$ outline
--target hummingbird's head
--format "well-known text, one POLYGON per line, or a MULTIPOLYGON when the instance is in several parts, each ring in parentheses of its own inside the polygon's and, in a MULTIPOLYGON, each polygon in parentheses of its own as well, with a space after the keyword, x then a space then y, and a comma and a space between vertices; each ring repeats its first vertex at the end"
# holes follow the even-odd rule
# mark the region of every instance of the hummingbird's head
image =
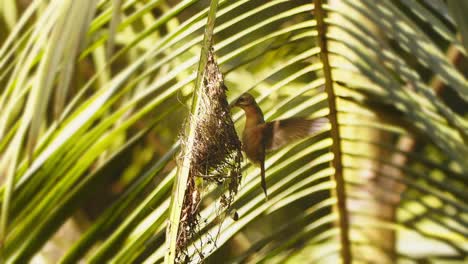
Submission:
POLYGON ((248 106, 254 105, 255 104, 255 100, 253 96, 252 95, 248 93, 244 93, 235 101, 234 106, 240 107, 242 108, 248 106))

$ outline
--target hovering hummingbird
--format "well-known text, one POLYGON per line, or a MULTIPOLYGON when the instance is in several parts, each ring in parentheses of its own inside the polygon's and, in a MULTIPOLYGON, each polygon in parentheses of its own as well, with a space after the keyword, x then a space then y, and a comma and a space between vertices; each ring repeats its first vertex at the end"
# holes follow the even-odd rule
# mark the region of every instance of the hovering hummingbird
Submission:
POLYGON ((277 149, 295 140, 303 138, 320 131, 329 120, 326 118, 319 118, 310 120, 302 118, 292 118, 267 122, 264 121, 263 113, 252 95, 248 93, 244 93, 235 101, 233 105, 242 108, 246 115, 246 121, 244 130, 242 136, 242 148, 249 160, 260 167, 261 171, 261 185, 267 200, 268 198, 265 176, 265 169, 264 164, 266 151, 277 149))

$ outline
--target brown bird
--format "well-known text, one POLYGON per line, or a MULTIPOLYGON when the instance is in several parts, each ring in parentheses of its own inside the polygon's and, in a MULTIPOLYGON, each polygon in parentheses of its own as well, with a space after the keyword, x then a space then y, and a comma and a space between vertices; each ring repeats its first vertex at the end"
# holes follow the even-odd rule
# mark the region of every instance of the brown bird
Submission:
POLYGON ((265 176, 265 169, 264 164, 266 151, 277 149, 295 140, 306 137, 322 129, 329 119, 325 118, 319 118, 311 120, 300 118, 292 118, 274 121, 265 123, 263 113, 252 95, 248 93, 243 93, 234 103, 234 105, 243 109, 246 115, 246 121, 244 130, 242 136, 242 147, 248 159, 253 163, 260 166, 261 172, 261 184, 267 200, 268 198, 265 176))

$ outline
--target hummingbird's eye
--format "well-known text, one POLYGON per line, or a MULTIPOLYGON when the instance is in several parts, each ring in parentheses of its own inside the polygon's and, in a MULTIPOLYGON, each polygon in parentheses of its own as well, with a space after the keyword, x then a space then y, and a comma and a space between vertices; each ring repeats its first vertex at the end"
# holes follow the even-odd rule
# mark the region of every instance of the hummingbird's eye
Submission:
POLYGON ((237 104, 243 105, 247 105, 251 103, 252 99, 250 95, 248 94, 244 94, 240 96, 237 101, 237 104))

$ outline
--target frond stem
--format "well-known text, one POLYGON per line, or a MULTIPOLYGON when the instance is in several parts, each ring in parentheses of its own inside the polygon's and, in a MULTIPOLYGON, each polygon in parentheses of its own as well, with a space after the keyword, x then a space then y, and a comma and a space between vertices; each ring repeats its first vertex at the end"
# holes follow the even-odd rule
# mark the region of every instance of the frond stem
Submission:
POLYGON ((346 196, 345 183, 343 175, 342 153, 341 146, 341 140, 337 112, 337 106, 336 104, 337 98, 334 91, 332 75, 331 74, 331 68, 328 57, 327 42, 326 35, 325 12, 322 6, 324 1, 320 0, 314 0, 314 13, 317 21, 318 39, 318 43, 320 47, 320 56, 323 66, 325 82, 325 90, 328 96, 329 116, 331 127, 331 134, 333 142, 331 148, 334 155, 332 163, 335 170, 334 177, 336 184, 335 190, 337 198, 337 208, 339 216, 340 237, 342 261, 345 264, 350 264, 352 259, 349 235, 349 218, 346 203, 346 196))

